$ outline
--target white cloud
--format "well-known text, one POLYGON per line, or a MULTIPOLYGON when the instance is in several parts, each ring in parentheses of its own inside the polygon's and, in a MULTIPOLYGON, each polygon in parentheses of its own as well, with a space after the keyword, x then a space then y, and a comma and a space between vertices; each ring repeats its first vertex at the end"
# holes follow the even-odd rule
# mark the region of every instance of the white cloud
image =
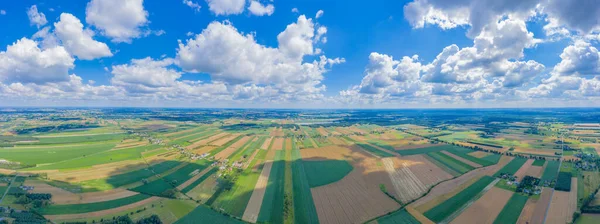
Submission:
POLYGON ((196 12, 199 12, 201 8, 201 6, 197 3, 194 2, 190 0, 183 0, 183 4, 184 4, 191 8, 196 12))
POLYGON ((244 7, 246 3, 246 0, 206 0, 209 6, 209 10, 215 14, 216 15, 224 15, 239 14, 243 12, 244 11, 244 7))
POLYGON ((323 16, 324 12, 323 10, 318 10, 315 16, 316 20, 317 19, 323 16))
POLYGON ((260 16, 267 15, 269 16, 273 14, 275 9, 275 8, 272 4, 264 5, 263 5, 259 2, 255 0, 251 0, 250 7, 249 5, 248 9, 253 15, 260 16))
POLYGON ((86 22, 100 30, 103 35, 112 38, 112 42, 130 42, 134 38, 138 38, 148 33, 145 27, 149 22, 148 19, 148 13, 143 6, 143 0, 91 0, 86 7, 86 22))
POLYGON ((176 85, 176 80, 181 77, 181 72, 169 68, 167 67, 175 63, 173 59, 168 58, 156 61, 149 57, 142 59, 132 59, 130 64, 112 66, 112 70, 111 72, 114 76, 111 80, 112 84, 118 86, 125 86, 128 90, 147 89, 162 87, 168 87, 176 85))
POLYGON ((299 12, 298 8, 292 8, 291 12, 294 13, 299 13, 299 12))
POLYGON ((566 47, 561 54, 561 62, 555 66, 554 70, 558 75, 567 76, 573 75, 576 76, 595 76, 600 75, 600 54, 596 48, 589 43, 582 40, 577 40, 574 44, 566 47))
POLYGON ((100 42, 93 40, 94 32, 88 29, 83 30, 83 24, 74 16, 68 13, 62 13, 58 22, 54 23, 56 36, 60 39, 67 51, 78 58, 84 60, 91 60, 103 57, 109 57, 113 55, 105 43, 100 42))
POLYGON ((6 11, 4 10, 0 10, 0 15, 6 15, 6 11))
POLYGON ((544 13, 548 14, 550 21, 549 26, 545 27, 546 29, 551 31, 564 27, 576 31, 581 34, 586 34, 594 32, 600 32, 600 21, 597 19, 600 18, 600 4, 595 1, 580 1, 558 0, 548 0, 546 1, 542 1, 541 10, 544 13))
POLYGON ((278 35, 279 47, 275 48, 264 46, 256 43, 255 38, 252 34, 244 34, 228 23, 211 22, 201 33, 179 45, 177 56, 178 65, 186 71, 194 73, 209 73, 212 80, 222 82, 228 85, 250 84, 261 85, 269 85, 281 92, 280 97, 289 99, 289 97, 307 97, 322 92, 326 88, 320 83, 328 66, 344 62, 343 58, 330 59, 320 55, 318 60, 310 62, 303 62, 302 56, 313 53, 312 38, 315 32, 313 22, 301 15, 297 22, 287 26, 286 30, 278 35), (294 94, 302 91, 303 94, 294 94))
POLYGON ((35 5, 33 5, 28 9, 27 14, 31 25, 36 25, 38 28, 46 24, 47 22, 46 18, 44 13, 38 12, 37 6, 35 5))
POLYGON ((11 45, 7 46, 7 50, 0 52, 0 81, 6 83, 18 82, 27 83, 35 83, 40 84, 50 82, 56 82, 68 80, 69 76, 68 71, 74 67, 74 60, 66 50, 60 46, 44 49, 40 49, 37 42, 26 38, 22 38, 11 45))

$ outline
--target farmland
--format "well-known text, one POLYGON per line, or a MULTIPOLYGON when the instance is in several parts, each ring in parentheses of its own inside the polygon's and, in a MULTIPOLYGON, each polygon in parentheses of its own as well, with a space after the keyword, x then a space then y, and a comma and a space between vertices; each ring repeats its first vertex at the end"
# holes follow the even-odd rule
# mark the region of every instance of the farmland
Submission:
MULTIPOLYGON (((599 187, 600 177, 595 164, 597 153, 589 138, 590 131, 570 123, 534 123, 526 119, 519 122, 486 122, 481 120, 454 120, 444 116, 422 120, 419 113, 379 111, 387 118, 403 113, 403 119, 379 121, 377 116, 350 111, 322 114, 311 111, 220 111, 155 111, 151 110, 145 113, 123 111, 124 115, 90 113, 82 116, 86 128, 68 129, 81 126, 81 120, 48 120, 42 113, 37 121, 11 114, 0 136, 0 191, 7 194, 0 204, 26 212, 40 214, 39 218, 58 223, 84 222, 91 223, 127 217, 135 222, 156 217, 164 223, 196 223, 200 220, 215 223, 459 223, 538 223, 540 215, 551 209, 557 219, 566 221, 580 211, 592 211, 598 207, 597 198, 586 203, 599 187), (570 148, 564 155, 558 154, 556 135, 562 130, 570 148), (534 186, 519 186, 522 180, 533 180, 534 186)), ((583 213, 581 223, 589 219, 589 213, 583 213)))

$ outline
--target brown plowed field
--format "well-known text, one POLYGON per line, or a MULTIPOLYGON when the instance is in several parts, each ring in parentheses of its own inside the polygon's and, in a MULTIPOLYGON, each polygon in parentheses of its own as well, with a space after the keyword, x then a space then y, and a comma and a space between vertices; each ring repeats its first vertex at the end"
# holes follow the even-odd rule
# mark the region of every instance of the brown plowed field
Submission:
POLYGON ((338 138, 336 137, 328 137, 328 140, 334 144, 337 145, 346 145, 346 143, 338 138))
POLYGON ((197 141, 194 142, 190 145, 186 147, 186 149, 191 150, 197 148, 197 147, 205 145, 210 142, 222 137, 226 135, 228 135, 228 133, 223 133, 223 132, 211 136, 207 138, 197 141))
POLYGON ((80 197, 76 194, 57 187, 52 186, 41 181, 37 181, 33 180, 33 181, 28 180, 23 184, 27 186, 32 186, 35 188, 31 191, 34 193, 48 193, 52 194, 52 202, 58 204, 62 204, 77 203, 80 201, 80 197))
POLYGON ((396 164, 394 164, 394 160, 391 158, 383 158, 382 161, 384 165, 385 169, 389 176, 391 180, 395 190, 398 199, 404 203, 406 203, 421 196, 421 195, 427 191, 427 188, 408 167, 410 161, 402 161, 396 160, 396 164))
POLYGON ((218 146, 222 146, 238 137, 240 135, 238 134, 233 134, 216 140, 208 144, 218 146))
POLYGON ((533 159, 528 159, 520 168, 516 173, 515 171, 515 176, 517 176, 517 181, 520 182, 524 177, 534 161, 533 159))
POLYGON ((285 150, 291 150, 292 148, 292 139, 290 138, 286 138, 285 141, 285 150))
POLYGON ((531 223, 531 219, 533 216, 534 211, 536 207, 538 199, 533 199, 535 198, 530 197, 526 203, 521 213, 517 222, 519 224, 524 224, 531 223))
POLYGON ((414 155, 410 156, 405 156, 400 159, 412 161, 408 167, 419 179, 422 183, 426 185, 428 188, 442 181, 447 180, 453 178, 453 176, 449 174, 437 166, 433 164, 422 155, 414 155))
POLYGON ((414 208, 421 212, 424 212, 434 207, 444 201, 460 192, 463 189, 467 187, 483 176, 486 175, 492 176, 495 172, 503 167, 513 159, 514 157, 502 156, 498 163, 494 165, 480 168, 471 171, 454 179, 449 180, 441 183, 435 186, 427 195, 412 203, 411 204, 414 208))
POLYGON ((208 145, 207 146, 203 146, 199 148, 192 150, 192 152, 196 154, 201 155, 205 153, 207 153, 217 148, 216 146, 208 145))
POLYGON ((571 191, 567 192, 555 190, 551 201, 549 210, 547 214, 546 220, 545 224, 560 224, 572 222, 573 214, 577 208, 577 178, 573 177, 571 180, 571 191))
POLYGON ((323 136, 327 136, 330 134, 322 127, 320 127, 316 129, 319 134, 323 136))
POLYGON ((521 223, 540 224, 544 223, 544 218, 547 212, 548 207, 549 209, 549 204, 552 199, 553 191, 555 191, 551 188, 543 188, 542 192, 539 199, 535 204, 536 204, 531 216, 529 217, 520 217, 518 222, 521 223))
POLYGON ((215 159, 219 160, 228 158, 229 156, 235 152, 253 137, 248 136, 244 136, 239 140, 220 152, 216 154, 215 155, 215 159))
POLYGON ((272 147, 275 150, 281 150, 283 149, 283 145, 284 139, 282 138, 275 138, 273 142, 272 147))
POLYGON ((394 189, 390 179, 383 166, 378 165, 380 160, 365 153, 361 150, 354 147, 328 146, 317 149, 313 148, 300 150, 304 160, 344 159, 349 161, 353 165, 354 169, 340 181, 311 189, 313 198, 318 215, 320 223, 362 223, 368 220, 398 209, 400 205, 390 198, 385 195, 380 189, 379 185, 383 183, 390 192, 394 189))
POLYGON ((260 212, 263 200, 271 170, 273 162, 271 161, 266 161, 261 172, 251 196, 249 200, 246 208, 243 214, 242 219, 247 222, 256 223, 258 216, 260 212))
POLYGON ((513 194, 513 192, 499 188, 493 187, 488 191, 480 198, 462 212, 459 216, 452 220, 451 224, 463 224, 472 223, 476 224, 493 223, 495 219, 502 210, 506 204, 513 194))
POLYGON ((525 175, 534 177, 539 178, 541 177, 542 173, 546 166, 546 164, 543 165, 545 166, 530 166, 530 167, 527 171, 525 175))
POLYGON ((49 215, 43 216, 47 219, 52 220, 67 220, 78 219, 98 217, 109 215, 115 213, 121 212, 156 201, 162 199, 159 197, 153 197, 134 203, 123 206, 117 208, 93 212, 77 214, 57 215, 49 215))
POLYGON ((443 151, 441 152, 455 159, 460 161, 473 167, 478 168, 482 167, 482 165, 476 163, 466 159, 458 156, 449 152, 445 151, 443 151))
POLYGON ((72 171, 59 172, 57 171, 40 171, 47 173, 49 179, 64 181, 69 182, 76 182, 88 180, 107 178, 107 177, 147 167, 147 164, 141 160, 136 160, 132 161, 125 161, 113 163, 104 164, 92 166, 92 168, 74 170, 72 171))

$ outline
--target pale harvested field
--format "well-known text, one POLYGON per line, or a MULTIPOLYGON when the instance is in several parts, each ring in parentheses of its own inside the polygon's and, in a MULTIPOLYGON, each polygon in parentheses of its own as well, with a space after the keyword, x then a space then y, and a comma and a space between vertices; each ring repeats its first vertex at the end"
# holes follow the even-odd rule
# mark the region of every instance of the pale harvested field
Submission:
POLYGON ((525 175, 534 177, 539 178, 541 177, 542 173, 546 166, 546 164, 543 165, 545 166, 530 166, 530 167, 527 171, 525 175))
POLYGON ((216 154, 215 155, 215 159, 219 160, 228 158, 229 156, 235 152, 250 140, 253 137, 248 136, 244 136, 239 140, 220 152, 216 154))
POLYGON ((411 162, 408 168, 418 177, 421 182, 427 186, 428 188, 442 181, 447 180, 453 178, 453 176, 449 174, 445 171, 432 163, 422 155, 412 155, 410 156, 405 156, 400 159, 405 160, 410 160, 411 162))
POLYGON ((562 224, 567 223, 572 221, 573 214, 577 208, 577 178, 573 177, 571 181, 571 192, 566 192, 555 190, 550 205, 547 218, 545 224, 562 224))
POLYGON ((240 135, 238 134, 233 134, 216 140, 210 143, 210 145, 222 146, 238 137, 240 135))
POLYGON ((0 174, 10 175, 15 173, 17 171, 6 169, 0 168, 0 174))
POLYGON ((408 212, 416 219, 422 224, 434 224, 434 222, 430 220, 426 217, 420 212, 415 209, 411 206, 405 206, 407 212, 408 212))
POLYGON ((317 149, 313 148, 300 150, 304 160, 345 159, 351 163, 354 169, 340 181, 311 189, 313 198, 318 215, 320 223, 362 223, 370 219, 398 209, 401 206, 385 195, 380 189, 379 184, 384 184, 390 193, 394 188, 384 167, 379 165, 380 160, 367 154, 361 150, 355 147, 325 146, 317 149))
POLYGON ((534 199, 530 197, 526 203, 521 213, 517 222, 519 224, 525 224, 530 223, 537 205, 537 201, 540 199, 534 199))
POLYGON ((408 167, 410 164, 406 161, 398 161, 398 165, 394 164, 394 160, 391 158, 383 158, 382 161, 384 165, 385 169, 389 176, 392 182, 395 191, 398 196, 398 200, 403 201, 401 202, 406 203, 421 196, 421 195, 427 191, 427 188, 408 167))
POLYGON ((475 152, 467 153, 470 155, 477 158, 482 158, 491 154, 483 151, 473 151, 475 152))
MULTIPOLYGON (((76 182, 88 180, 107 178, 108 177, 147 167, 147 164, 142 160, 131 160, 129 161, 124 161, 112 163, 105 164, 95 165, 90 168, 68 171, 60 172, 56 170, 33 172, 31 173, 47 173, 49 179, 70 182, 76 182)), ((156 160, 159 161, 165 161, 163 160, 156 160)))
POLYGON ((329 134, 326 129, 322 128, 324 127, 320 127, 316 129, 319 134, 323 136, 328 136, 329 134))
POLYGON ((267 138, 263 143, 260 148, 260 149, 267 150, 268 150, 270 145, 273 138, 274 137, 269 137, 271 138, 267 138))
POLYGON ((112 149, 110 150, 114 150, 130 148, 146 145, 148 145, 148 142, 146 141, 138 141, 134 142, 122 143, 117 145, 112 149))
POLYGON ((192 152, 199 155, 210 152, 211 151, 217 148, 217 146, 209 145, 205 145, 207 146, 203 146, 199 148, 192 150, 192 152))
POLYGON ((473 224, 493 223, 495 219, 502 210, 514 192, 503 189, 495 187, 493 187, 488 191, 480 198, 472 204, 466 209, 457 217, 450 223, 455 224, 460 224, 475 223, 473 224))
POLYGON ((208 143, 225 136, 230 134, 222 132, 217 134, 216 134, 204 139, 197 141, 194 142, 190 145, 186 147, 186 149, 191 150, 196 148, 200 146, 207 145, 208 143))
POLYGON ((349 130, 354 133, 359 133, 357 134, 364 135, 368 133, 366 131, 359 128, 355 126, 351 126, 347 128, 349 129, 347 130, 349 130))
POLYGON ((460 161, 473 167, 478 168, 482 167, 482 165, 476 163, 466 159, 458 156, 449 152, 445 151, 443 151, 441 152, 455 159, 460 161))
POLYGON ((523 179, 527 172, 532 166, 532 163, 535 161, 532 159, 528 159, 515 174, 516 177, 517 175, 517 181, 519 182, 523 179))
POLYGON ((352 131, 350 131, 345 128, 340 127, 336 127, 335 130, 340 133, 343 134, 347 135, 352 133, 350 132, 352 131))
POLYGON ((242 218, 245 221, 253 223, 256 223, 262 204, 267 185, 271 170, 273 162, 271 161, 266 161, 253 191, 243 215, 242 218))
POLYGON ((511 161, 513 157, 506 156, 502 156, 498 163, 494 165, 480 168, 478 168, 458 177, 441 183, 435 186, 427 195, 410 204, 420 211, 424 212, 431 208, 432 208, 444 201, 460 192, 463 189, 467 187, 481 177, 485 175, 491 176, 498 170, 511 161))
POLYGON ((292 148, 292 139, 290 138, 286 138, 285 141, 285 150, 291 150, 292 148))
POLYGON ((272 147, 275 150, 282 150, 283 148, 284 138, 275 138, 273 142, 272 147))
POLYGON ((33 180, 26 180, 24 185, 28 186, 32 186, 35 188, 31 191, 34 193, 48 193, 52 194, 52 202, 59 204, 77 203, 80 201, 80 197, 76 194, 57 187, 52 186, 41 181, 33 180))
POLYGON ((347 136, 356 141, 362 142, 366 142, 367 140, 367 138, 363 136, 357 135, 349 135, 351 136, 347 136))
POLYGON ((77 203, 90 203, 106 201, 115 200, 121 198, 122 198, 131 196, 139 194, 136 192, 130 191, 125 189, 121 189, 117 188, 118 189, 113 189, 108 191, 84 193, 78 194, 81 198, 81 200, 77 203))
POLYGON ((553 191, 555 191, 551 188, 543 188, 542 192, 539 199, 536 203, 535 208, 534 208, 531 216, 529 217, 520 217, 519 220, 520 224, 521 223, 540 224, 544 223, 544 218, 549 207, 549 204, 552 199, 553 191))
POLYGON ((76 219, 91 218, 104 216, 109 215, 115 213, 121 212, 156 201, 162 199, 159 197, 152 197, 147 199, 134 203, 123 206, 117 208, 93 212, 77 214, 55 215, 49 215, 43 216, 47 219, 52 220, 69 220, 76 219))
POLYGON ((213 167, 209 166, 197 174, 195 175, 191 178, 178 186, 177 187, 178 190, 181 190, 187 187, 194 182, 200 178, 205 174, 209 172, 213 167))
POLYGON ((328 137, 328 140, 334 144, 337 145, 346 145, 346 143, 338 138, 334 137, 328 137))

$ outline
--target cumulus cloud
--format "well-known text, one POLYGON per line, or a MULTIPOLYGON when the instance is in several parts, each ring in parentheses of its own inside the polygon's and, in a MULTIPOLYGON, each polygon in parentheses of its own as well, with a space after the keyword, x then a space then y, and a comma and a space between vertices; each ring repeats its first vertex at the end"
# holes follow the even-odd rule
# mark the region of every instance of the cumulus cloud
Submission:
POLYGON ((581 34, 588 34, 594 32, 600 32, 600 8, 600 4, 595 1, 580 1, 558 0, 548 0, 546 1, 542 1, 541 10, 543 13, 547 14, 550 20, 549 26, 544 28, 548 31, 555 31, 563 27, 573 30, 581 34))
POLYGON ((34 25, 38 27, 39 28, 44 25, 47 24, 47 21, 44 13, 38 12, 38 9, 36 5, 33 5, 28 9, 27 14, 31 25, 34 25))
POLYGON ((209 73, 212 80, 223 82, 229 85, 271 85, 281 93, 280 97, 291 97, 292 93, 302 92, 306 95, 318 94, 326 89, 321 83, 323 76, 329 66, 345 62, 339 58, 331 59, 321 55, 318 60, 303 62, 303 56, 313 54, 313 38, 315 31, 312 21, 301 15, 296 22, 287 26, 285 30, 278 35, 279 47, 275 48, 258 44, 252 34, 243 34, 229 23, 212 22, 199 34, 185 42, 181 42, 177 51, 177 61, 179 66, 187 72, 196 73, 209 73))
POLYGON ((246 0, 206 0, 209 6, 209 10, 215 14, 216 15, 226 15, 239 14, 243 12, 244 11, 244 7, 246 3, 246 0))
POLYGON ((0 10, 0 15, 6 15, 6 11, 4 10, 0 10))
POLYGON ((167 67, 174 63, 174 59, 167 58, 160 60, 154 60, 148 57, 143 59, 132 59, 131 64, 118 65, 112 66, 112 70, 111 72, 114 76, 111 81, 115 85, 122 86, 155 88, 160 87, 166 87, 175 85, 175 81, 181 77, 181 72, 169 68, 167 67))
POLYGON ((263 5, 259 2, 255 0, 251 0, 250 7, 249 5, 248 9, 253 15, 260 16, 268 15, 269 16, 273 14, 275 9, 275 8, 272 4, 264 5, 263 5))
POLYGON ((317 19, 323 16, 324 12, 323 10, 318 10, 315 16, 316 20, 317 19))
POLYGON ((600 54, 597 49, 589 43, 582 40, 577 40, 574 44, 566 47, 561 54, 560 57, 562 59, 560 63, 555 66, 554 70, 558 75, 567 76, 573 75, 576 76, 595 76, 600 75, 600 54))
POLYGON ((292 8, 291 12, 294 13, 299 13, 299 12, 298 8, 292 8))
POLYGON ((145 27, 149 23, 148 18, 148 12, 144 9, 143 0, 92 0, 87 4, 86 11, 86 22, 100 30, 103 35, 111 38, 113 42, 131 42, 131 40, 149 34, 145 27))
POLYGON ((65 81, 69 79, 68 71, 74 67, 74 58, 61 46, 57 46, 45 49, 40 49, 37 42, 27 38, 22 38, 11 45, 7 46, 7 50, 0 52, 0 81, 4 83, 11 83, 15 82, 43 84, 49 82, 56 82, 65 81))
POLYGON ((56 36, 58 37, 68 52, 80 59, 85 60, 92 60, 97 58, 113 56, 112 55, 111 51, 105 43, 99 42, 93 39, 94 32, 88 29, 83 30, 83 24, 74 16, 68 13, 62 13, 58 22, 54 23, 56 36))
POLYGON ((201 8, 201 6, 197 3, 194 2, 190 0, 183 0, 183 4, 184 4, 191 8, 196 12, 199 12, 201 8))

